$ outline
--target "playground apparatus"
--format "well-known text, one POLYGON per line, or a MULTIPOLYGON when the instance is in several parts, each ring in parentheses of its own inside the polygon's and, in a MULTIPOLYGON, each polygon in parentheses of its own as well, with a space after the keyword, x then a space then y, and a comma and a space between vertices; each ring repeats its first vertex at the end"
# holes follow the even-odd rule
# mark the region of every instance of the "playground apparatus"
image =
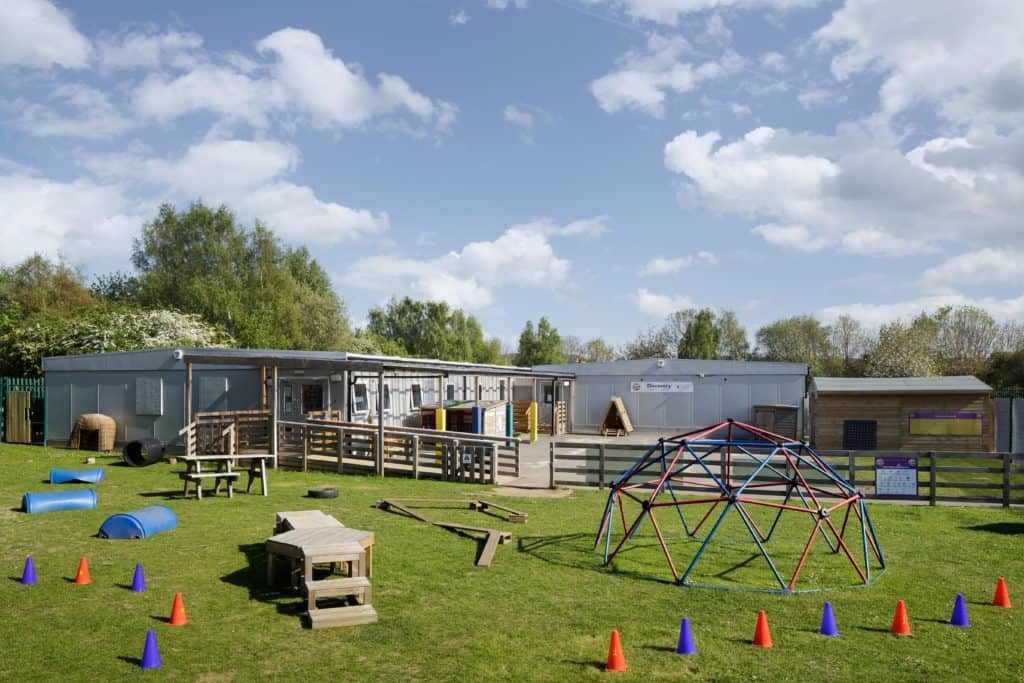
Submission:
POLYGON ((612 484, 594 545, 595 550, 604 541, 604 566, 610 564, 632 539, 644 520, 649 519, 676 583, 694 587, 759 590, 776 593, 795 593, 799 577, 817 538, 821 537, 832 553, 845 555, 862 585, 870 585, 884 572, 885 562, 861 492, 845 480, 807 444, 737 421, 728 421, 658 441, 612 484), (695 583, 692 575, 730 513, 737 516, 771 571, 773 588, 695 583), (809 536, 790 576, 784 576, 768 547, 785 514, 787 520, 796 516, 809 521, 809 536), (657 519, 656 512, 665 509, 680 522, 686 537, 701 543, 682 573, 678 571, 663 530, 666 521, 657 519), (689 523, 683 511, 694 506, 709 507, 694 526, 689 523), (612 538, 617 517, 621 520, 622 536, 613 546, 612 538), (632 523, 627 523, 627 509, 641 508, 632 523), (710 531, 701 540, 699 533, 712 518, 710 531), (755 517, 767 515, 770 521, 759 525, 755 517), (680 492, 697 493, 694 497, 678 497, 680 492), (764 499, 768 496, 783 497, 781 502, 764 499), (877 563, 877 571, 872 571, 872 559, 877 563), (721 513, 711 516, 721 506, 721 513))

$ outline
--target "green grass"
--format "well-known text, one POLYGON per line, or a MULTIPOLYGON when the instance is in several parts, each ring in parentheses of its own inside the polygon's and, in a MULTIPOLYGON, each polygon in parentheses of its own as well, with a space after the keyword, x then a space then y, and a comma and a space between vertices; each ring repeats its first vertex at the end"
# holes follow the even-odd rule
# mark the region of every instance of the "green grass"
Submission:
MULTIPOLYGON (((591 545, 606 494, 582 490, 565 499, 502 499, 529 514, 528 525, 512 525, 469 511, 430 511, 436 518, 500 528, 515 534, 513 543, 499 548, 490 569, 473 566, 478 547, 472 540, 371 507, 381 497, 488 497, 488 486, 271 471, 270 494, 183 500, 169 464, 130 470, 103 456, 108 478, 98 486, 100 509, 29 515, 17 511, 23 492, 51 489, 44 481, 51 467, 84 467, 84 453, 0 444, 0 480, 3 575, 0 579, 0 679, 104 680, 135 675, 147 628, 155 628, 164 665, 148 677, 203 681, 294 680, 600 680, 611 628, 619 629, 629 669, 620 680, 1022 680, 1019 646, 1024 630, 1022 610, 989 607, 997 576, 1006 576, 1012 598, 1024 607, 1024 517, 1019 510, 909 507, 880 503, 869 506, 890 568, 873 587, 852 587, 853 574, 818 544, 806 570, 806 585, 833 584, 835 591, 789 595, 682 588, 663 581, 669 573, 653 535, 643 534, 612 568, 603 568, 591 545), (272 531, 275 511, 316 508, 376 535, 373 587, 379 624, 313 631, 302 626, 303 603, 297 596, 265 587, 262 543, 272 531), (144 541, 104 541, 94 536, 107 515, 156 503, 168 505, 178 514, 180 528, 144 541), (673 653, 681 616, 689 617, 700 655, 683 658, 673 653), (897 638, 887 633, 897 598, 906 600, 914 638, 897 638), (766 651, 750 645, 758 609, 766 609, 776 647, 766 651), (824 599, 832 600, 842 638, 828 639, 816 634, 824 599), (947 625, 956 592, 965 593, 973 628, 959 629, 947 625), (175 590, 183 592, 190 623, 182 629, 165 625, 175 590), (320 483, 339 486, 340 498, 321 502, 304 498, 305 490, 320 483), (127 590, 136 561, 144 565, 149 591, 138 595, 127 590), (33 587, 18 584, 25 556, 33 555, 40 582, 33 587), (93 585, 69 583, 82 555, 88 556, 93 585)), ((768 572, 738 528, 724 528, 722 546, 701 570, 718 583, 764 581, 768 572)), ((772 542, 781 562, 794 562, 806 532, 782 534, 772 542)), ((694 547, 673 528, 671 544, 679 562, 694 547)))

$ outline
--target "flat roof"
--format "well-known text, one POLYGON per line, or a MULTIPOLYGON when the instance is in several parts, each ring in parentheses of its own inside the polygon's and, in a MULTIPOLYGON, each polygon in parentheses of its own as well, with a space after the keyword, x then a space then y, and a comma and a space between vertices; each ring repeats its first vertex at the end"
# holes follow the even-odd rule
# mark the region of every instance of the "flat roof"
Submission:
POLYGON ((590 375, 603 376, 731 376, 754 375, 807 375, 807 365, 802 363, 762 361, 703 360, 667 358, 663 359, 651 358, 647 359, 586 363, 575 363, 538 366, 535 370, 558 372, 570 372, 578 377, 590 375))
POLYGON ((909 393, 932 394, 961 394, 990 393, 993 389, 973 375, 961 376, 879 378, 815 377, 812 384, 812 391, 819 394, 843 393, 848 394, 900 394, 909 393))
POLYGON ((88 370, 111 369, 111 364, 132 370, 132 359, 144 359, 153 366, 170 369, 188 362, 201 365, 276 366, 283 370, 306 369, 320 369, 328 371, 403 372, 440 375, 514 376, 540 378, 574 378, 574 373, 534 369, 525 367, 446 361, 435 359, 410 358, 328 351, 208 348, 168 348, 128 352, 52 357, 44 358, 44 370, 88 370), (96 367, 99 359, 106 361, 103 368, 96 367), (180 360, 174 356, 180 351, 180 360))

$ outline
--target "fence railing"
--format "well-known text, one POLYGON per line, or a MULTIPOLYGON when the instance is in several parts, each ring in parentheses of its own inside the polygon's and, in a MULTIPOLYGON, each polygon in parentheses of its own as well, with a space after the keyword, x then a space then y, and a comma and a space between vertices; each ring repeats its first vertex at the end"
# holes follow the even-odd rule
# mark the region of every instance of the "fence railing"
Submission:
POLYGON ((415 428, 385 427, 382 457, 376 457, 378 430, 376 426, 357 423, 342 423, 323 420, 278 421, 278 462, 281 467, 308 470, 347 472, 375 472, 379 474, 437 478, 448 481, 496 483, 498 476, 519 476, 519 440, 515 438, 445 432, 415 428))
MULTIPOLYGON (((999 505, 1006 508, 1024 503, 1024 454, 1000 453, 819 451, 819 455, 841 476, 863 492, 868 499, 892 498, 876 495, 874 488, 875 459, 881 457, 913 457, 917 459, 918 494, 914 496, 899 496, 900 500, 926 502, 931 505, 941 502, 999 505)), ((549 486, 605 487, 610 485, 631 466, 649 449, 650 445, 598 442, 552 442, 549 447, 549 486)), ((691 485, 673 485, 676 491, 707 491, 698 472, 687 471, 686 479, 698 483, 691 485)), ((734 478, 748 476, 756 464, 747 465, 732 459, 734 478)), ((714 471, 724 465, 718 454, 711 454, 703 461, 714 471)), ((824 484, 827 480, 819 475, 804 472, 808 484, 824 484)), ((784 486, 777 489, 759 489, 759 495, 785 495, 784 486)), ((757 476, 755 482, 770 482, 778 478, 770 476, 757 476)))
POLYGON ((0 377, 0 441, 7 441, 45 445, 47 440, 45 385, 43 378, 0 377), (9 397, 7 392, 16 392, 28 396, 9 397))

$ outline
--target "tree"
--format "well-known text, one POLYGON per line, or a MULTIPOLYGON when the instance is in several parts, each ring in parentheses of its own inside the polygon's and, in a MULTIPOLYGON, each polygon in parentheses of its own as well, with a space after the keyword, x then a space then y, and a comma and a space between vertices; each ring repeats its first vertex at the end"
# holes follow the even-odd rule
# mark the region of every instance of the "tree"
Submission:
POLYGON ((667 330, 663 327, 652 327, 645 331, 641 331, 636 337, 625 344, 622 349, 622 354, 625 358, 630 359, 665 358, 673 356, 675 348, 667 330))
POLYGON ((677 344, 677 358, 703 359, 715 359, 717 355, 718 339, 714 312, 709 309, 701 309, 687 325, 682 338, 677 344))
POLYGON ((991 357, 986 368, 979 374, 979 378, 994 388, 999 389, 1011 387, 1024 387, 1024 350, 1009 352, 995 352, 991 357))
POLYGON ((827 362, 832 353, 826 328, 815 319, 809 316, 797 316, 774 322, 759 329, 757 333, 757 340, 760 357, 765 360, 807 363, 811 376, 820 376, 828 366, 827 362))
POLYGON ((0 315, 5 315, 9 321, 29 319, 38 315, 63 315, 94 304, 95 300, 91 292, 85 287, 81 273, 62 262, 53 263, 38 253, 14 266, 0 269, 0 315))
POLYGON ((1000 328, 988 313, 982 309, 971 306, 945 307, 938 310, 934 317, 938 325, 936 340, 936 355, 940 370, 945 374, 961 375, 978 374, 984 369, 989 356, 994 350, 1000 334, 1000 328))
POLYGON ((537 365, 556 364, 564 362, 561 338, 557 331, 544 316, 539 319, 535 333, 532 321, 527 321, 520 336, 518 352, 515 361, 516 365, 526 367, 537 365))
MULTIPOLYGON (((138 289, 131 297, 143 306, 174 309, 199 314, 205 319, 224 326, 243 346, 261 348, 313 349, 344 349, 353 339, 343 303, 333 291, 327 275, 304 248, 294 249, 282 246, 271 231, 257 222, 251 231, 237 224, 232 213, 224 206, 214 210, 197 201, 185 212, 166 204, 160 207, 157 218, 145 226, 134 244, 132 260, 138 272, 138 289)), ((100 283, 99 290, 120 293, 120 283, 100 283)))
POLYGON ((477 319, 459 310, 451 310, 445 302, 425 302, 405 297, 401 299, 391 299, 384 309, 372 308, 368 316, 367 334, 381 343, 389 355, 401 355, 457 361, 487 363, 501 363, 500 342, 496 339, 486 340, 477 319))
POLYGON ((884 325, 880 328, 877 341, 865 356, 865 375, 871 377, 898 377, 929 376, 937 374, 938 370, 933 353, 936 328, 933 320, 924 313, 908 324, 898 320, 884 325))
POLYGON ((750 349, 746 331, 738 322, 734 312, 725 309, 718 316, 715 322, 715 327, 718 339, 718 345, 716 351, 717 358, 727 360, 747 360, 750 354, 750 349))
POLYGON ((615 356, 615 350, 601 338, 595 338, 585 342, 574 336, 564 336, 562 340, 562 354, 565 362, 601 362, 613 360, 615 356))
POLYGON ((863 372, 863 357, 869 343, 869 338, 858 321, 847 315, 841 315, 832 325, 828 327, 829 341, 836 355, 835 364, 840 375, 844 376, 857 376, 863 372))

